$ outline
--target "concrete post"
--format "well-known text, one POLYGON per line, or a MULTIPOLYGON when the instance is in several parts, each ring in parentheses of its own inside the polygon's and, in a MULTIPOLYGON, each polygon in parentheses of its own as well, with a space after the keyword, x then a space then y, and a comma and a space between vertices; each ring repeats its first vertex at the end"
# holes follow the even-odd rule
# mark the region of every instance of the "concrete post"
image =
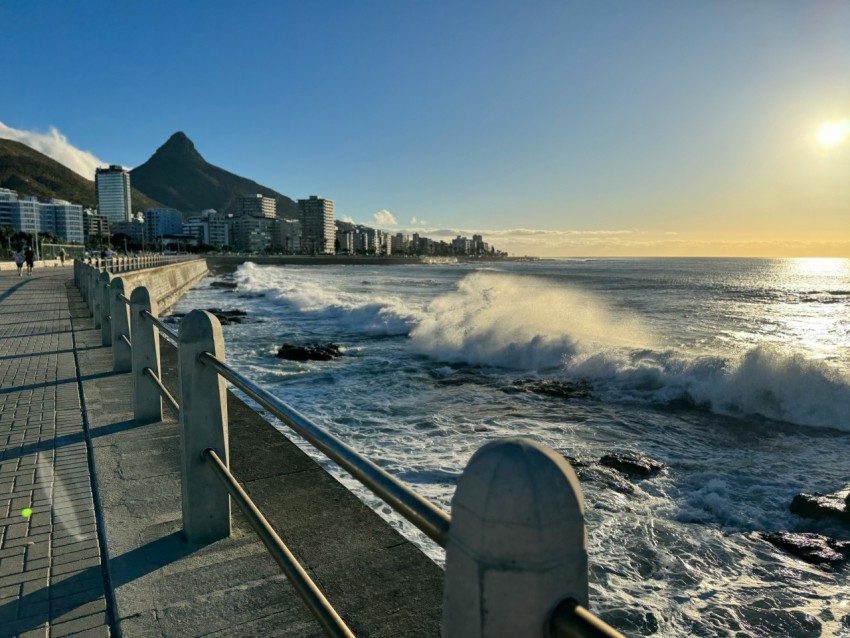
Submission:
POLYGON ((101 328, 101 315, 100 304, 101 298, 98 286, 100 273, 97 268, 92 268, 90 274, 91 300, 91 307, 94 324, 94 328, 101 328))
POLYGON ((109 287, 112 276, 108 271, 104 271, 100 274, 99 289, 101 300, 100 308, 101 312, 101 333, 103 346, 112 346, 112 334, 110 314, 110 302, 109 287))
POLYGON ((213 448, 225 464, 229 466, 228 425, 225 382, 212 367, 203 365, 198 356, 206 351, 224 360, 224 342, 220 322, 207 311, 193 310, 182 320, 179 333, 180 415, 182 463, 182 497, 184 534, 189 542, 197 543, 214 541, 229 536, 231 531, 230 497, 202 456, 205 449, 213 448))
POLYGON ((452 519, 447 546, 443 606, 443 637, 448 638, 511 638, 519 636, 543 636, 553 610, 565 598, 572 598, 585 607, 588 603, 588 576, 587 547, 583 514, 583 496, 575 473, 564 458, 551 449, 526 439, 505 439, 488 443, 475 453, 460 478, 452 502, 452 519))
POLYGON ((130 328, 133 346, 131 352, 133 388, 134 421, 141 424, 162 421, 162 400, 157 388, 144 372, 149 367, 158 377, 160 373, 159 330, 148 319, 142 316, 142 311, 147 311, 157 317, 158 311, 156 300, 151 298, 147 287, 136 287, 130 296, 130 328))
POLYGON ((110 283, 110 298, 111 316, 113 367, 113 372, 130 372, 132 367, 131 349, 122 338, 123 334, 130 340, 131 334, 129 319, 129 309, 126 303, 119 298, 124 294, 124 280, 120 277, 114 277, 110 283))

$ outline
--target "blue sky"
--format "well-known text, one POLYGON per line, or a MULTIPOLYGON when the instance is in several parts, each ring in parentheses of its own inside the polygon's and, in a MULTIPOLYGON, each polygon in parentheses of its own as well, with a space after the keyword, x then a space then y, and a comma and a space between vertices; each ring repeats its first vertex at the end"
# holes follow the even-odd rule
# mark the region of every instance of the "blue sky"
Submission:
POLYGON ((38 134, 55 127, 70 145, 109 163, 139 166, 177 129, 185 132, 208 161, 297 198, 319 193, 336 201, 338 216, 368 223, 377 211, 389 210, 402 229, 422 227, 433 233, 484 232, 500 247, 537 254, 797 254, 850 255, 850 143, 823 149, 814 138, 821 123, 850 118, 850 2, 695 2, 427 2, 423 1, 301 2, 27 2, 0 0, 0 83, 0 120, 7 129, 38 134))

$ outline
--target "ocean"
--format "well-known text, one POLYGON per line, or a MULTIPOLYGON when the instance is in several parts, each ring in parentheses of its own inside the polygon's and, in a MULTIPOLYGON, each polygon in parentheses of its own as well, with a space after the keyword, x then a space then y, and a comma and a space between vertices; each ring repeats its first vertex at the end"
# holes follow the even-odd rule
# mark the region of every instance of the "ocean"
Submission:
MULTIPOLYGON (((579 464, 589 465, 609 453, 639 453, 666 464, 660 475, 618 486, 611 473, 588 471, 583 478, 591 571, 591 609, 627 635, 680 636, 850 636, 850 566, 831 571, 802 562, 756 536, 757 532, 815 532, 850 541, 850 529, 834 523, 801 519, 788 510, 792 497, 801 492, 834 492, 850 485, 850 259, 591 259, 383 266, 259 266, 248 262, 229 275, 212 278, 185 296, 174 311, 214 307, 247 311, 247 323, 224 326, 227 358, 233 366, 449 511, 456 480, 473 451, 496 437, 521 436, 546 444, 579 464), (344 356, 327 362, 295 362, 276 359, 277 348, 283 343, 339 343, 344 356), (586 395, 566 398, 531 392, 527 380, 580 384, 586 395), (234 291, 208 285, 222 277, 239 284, 234 291)), ((439 563, 443 552, 325 460, 323 465, 439 563)))

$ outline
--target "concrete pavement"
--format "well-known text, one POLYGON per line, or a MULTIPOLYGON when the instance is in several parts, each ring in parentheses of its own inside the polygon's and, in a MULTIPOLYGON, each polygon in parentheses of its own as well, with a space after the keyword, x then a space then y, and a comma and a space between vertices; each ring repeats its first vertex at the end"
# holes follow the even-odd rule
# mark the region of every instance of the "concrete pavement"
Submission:
POLYGON ((109 636, 105 577, 98 534, 78 378, 66 285, 71 275, 71 267, 36 269, 32 277, 19 278, 15 272, 0 272, 0 517, 0 636, 109 636))

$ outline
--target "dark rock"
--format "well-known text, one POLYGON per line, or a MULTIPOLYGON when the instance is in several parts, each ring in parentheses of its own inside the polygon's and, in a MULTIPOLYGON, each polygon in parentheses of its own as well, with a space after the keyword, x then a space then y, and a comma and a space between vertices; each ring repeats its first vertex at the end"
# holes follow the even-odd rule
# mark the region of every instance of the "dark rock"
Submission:
POLYGON ((795 496, 792 501, 789 508, 791 512, 805 518, 816 519, 833 518, 850 524, 850 511, 847 505, 847 496, 842 493, 824 494, 807 494, 803 493, 795 496))
POLYGON ((239 324, 244 323, 247 312, 240 310, 224 310, 217 308, 209 308, 205 310, 214 315, 222 325, 239 324))
POLYGON ((291 344, 285 343, 278 349, 277 357, 284 359, 296 361, 306 361, 310 360, 325 361, 331 360, 341 356, 342 353, 339 345, 331 343, 325 344, 315 344, 299 346, 291 344))
POLYGON ((850 560, 850 542, 837 540, 818 534, 806 533, 776 532, 774 533, 756 533, 756 536, 808 563, 820 566, 837 567, 850 560))
POLYGON ((630 477, 644 478, 648 478, 657 474, 665 467, 664 463, 657 461, 645 456, 634 453, 622 454, 617 453, 613 454, 607 454, 600 459, 600 464, 614 469, 625 474, 630 477))
POLYGON ((607 488, 623 494, 633 494, 635 490, 634 486, 625 479, 622 473, 612 469, 599 465, 593 465, 575 466, 576 474, 581 482, 592 482, 600 484, 607 488))
POLYGON ((235 289, 238 287, 238 284, 234 282, 220 281, 214 281, 210 283, 210 287, 216 288, 235 289))
POLYGON ((522 379, 514 382, 511 386, 511 390, 528 392, 534 394, 549 396, 566 399, 588 399, 593 398, 589 384, 585 381, 573 382, 564 382, 552 380, 528 379, 522 379))

